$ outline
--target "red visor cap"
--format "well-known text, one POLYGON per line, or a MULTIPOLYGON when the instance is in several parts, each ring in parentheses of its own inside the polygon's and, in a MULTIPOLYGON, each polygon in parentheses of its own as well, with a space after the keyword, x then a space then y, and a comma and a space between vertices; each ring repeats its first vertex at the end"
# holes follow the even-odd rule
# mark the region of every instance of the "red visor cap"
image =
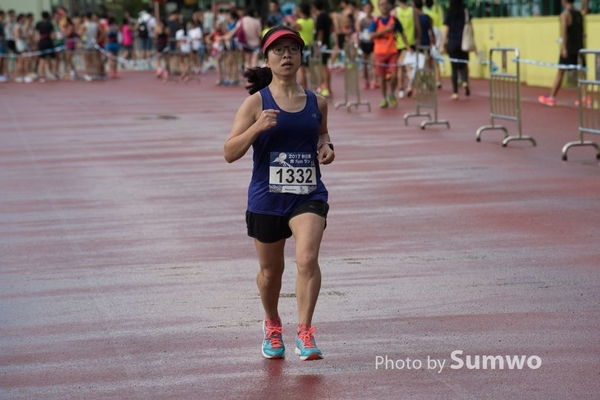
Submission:
POLYGON ((283 38, 288 38, 292 39, 298 43, 302 47, 306 46, 304 42, 300 36, 288 30, 281 30, 272 34, 263 45, 262 50, 263 54, 265 54, 267 49, 276 41, 283 38))

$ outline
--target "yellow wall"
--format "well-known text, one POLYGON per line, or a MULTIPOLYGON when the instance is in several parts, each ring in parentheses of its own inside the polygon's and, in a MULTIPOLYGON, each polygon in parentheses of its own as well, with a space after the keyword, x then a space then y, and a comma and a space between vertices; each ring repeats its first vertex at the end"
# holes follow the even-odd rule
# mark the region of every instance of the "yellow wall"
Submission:
MULTIPOLYGON (((492 18, 480 19, 473 19, 473 23, 478 50, 484 53, 483 58, 487 60, 490 47, 519 47, 521 58, 554 63, 558 63, 560 47, 557 41, 560 36, 560 27, 559 16, 553 17, 492 18)), ((550 87, 556 74, 556 69, 545 67, 521 64, 521 79, 524 83, 534 86, 550 87)), ((600 15, 585 16, 586 26, 586 48, 600 50, 600 15)), ((488 73, 488 67, 470 63, 470 76, 477 78, 486 77, 488 73)), ((588 65, 593 65, 591 57, 588 61, 588 65)), ((448 74, 450 69, 448 64, 446 70, 448 74)), ((472 54, 470 59, 476 58, 472 54)))

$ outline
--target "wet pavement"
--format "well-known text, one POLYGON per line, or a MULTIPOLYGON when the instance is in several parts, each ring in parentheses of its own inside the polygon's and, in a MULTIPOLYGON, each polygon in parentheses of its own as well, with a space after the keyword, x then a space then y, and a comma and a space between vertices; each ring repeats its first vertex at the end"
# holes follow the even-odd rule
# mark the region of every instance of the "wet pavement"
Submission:
MULTIPOLYGON (((440 117, 450 120, 451 130, 441 126, 419 130, 417 118, 405 128, 401 115, 414 109, 413 99, 402 99, 398 109, 380 110, 378 91, 362 92, 374 111, 329 110, 330 132, 336 147, 336 162, 322 169, 332 205, 321 253, 323 284, 314 320, 317 342, 327 358, 303 363, 292 352, 296 317, 293 242, 289 241, 280 308, 289 356, 283 361, 263 360, 260 354, 262 312, 255 282, 257 267, 252 241, 246 236, 244 215, 251 156, 227 165, 221 152, 236 110, 246 96, 241 88, 214 87, 212 74, 200 82, 160 84, 151 74, 130 72, 117 81, 98 83, 3 84, 0 88, 0 397, 4 399, 495 399, 597 399, 600 388, 600 166, 591 147, 570 150, 568 163, 561 161, 561 146, 577 138, 577 114, 574 91, 561 92, 561 107, 549 108, 533 102, 544 90, 524 87, 523 132, 537 139, 537 148, 525 141, 501 147, 502 132, 485 132, 481 142, 474 141, 477 127, 489 123, 486 81, 473 82, 472 97, 450 102, 448 84, 440 94, 440 117)), ((342 75, 335 75, 334 92, 341 98, 342 75)))

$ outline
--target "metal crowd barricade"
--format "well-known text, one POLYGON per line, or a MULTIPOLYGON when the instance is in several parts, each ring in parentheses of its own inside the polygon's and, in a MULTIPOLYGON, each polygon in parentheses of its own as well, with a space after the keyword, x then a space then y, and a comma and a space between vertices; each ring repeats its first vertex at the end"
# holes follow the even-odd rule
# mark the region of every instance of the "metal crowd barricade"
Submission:
POLYGON ((344 50, 344 101, 335 103, 335 108, 346 107, 347 111, 350 112, 351 106, 357 108, 362 105, 367 106, 369 113, 371 110, 371 106, 369 101, 361 101, 360 96, 360 89, 359 85, 360 79, 359 74, 360 70, 358 60, 357 48, 351 40, 347 40, 344 50), (349 97, 353 96, 357 99, 353 101, 349 97))
POLYGON ((309 85, 311 90, 315 91, 321 87, 322 81, 322 61, 321 50, 315 42, 310 52, 308 61, 309 71, 309 85))
POLYGON ((425 129, 426 125, 445 125, 450 129, 450 123, 446 120, 438 120, 438 113, 437 82, 436 80, 435 63, 431 56, 431 46, 417 46, 416 59, 416 67, 415 78, 416 94, 415 96, 417 109, 415 113, 408 113, 404 115, 404 119, 405 125, 408 125, 408 119, 414 117, 426 117, 429 119, 421 122, 421 129, 425 129), (432 120, 431 113, 421 113, 422 108, 433 110, 434 117, 432 120))
POLYGON ((596 158, 600 160, 600 147, 595 141, 584 140, 584 134, 593 134, 600 135, 600 50, 592 50, 582 49, 579 53, 579 69, 580 73, 578 81, 578 92, 579 140, 567 143, 562 150, 562 160, 567 161, 567 152, 571 147, 580 146, 593 146, 596 150, 596 158), (594 65, 593 71, 595 75, 593 80, 588 80, 581 72, 585 66, 585 59, 586 55, 593 55, 594 65))
POLYGON ((536 147, 536 142, 531 136, 522 136, 522 117, 521 96, 520 75, 519 48, 499 47, 490 48, 489 59, 490 76, 489 81, 490 111, 491 125, 485 125, 480 127, 476 133, 476 141, 480 142, 482 132, 488 130, 501 130, 506 134, 501 146, 505 147, 510 141, 517 140, 528 140, 536 147), (495 124, 495 119, 500 119, 517 122, 518 136, 510 136, 505 126, 495 124), (508 72, 508 57, 511 53, 515 55, 510 59, 514 62, 514 73, 508 72), (494 61, 494 55, 498 53, 501 55, 501 68, 498 68, 498 64, 494 61))
POLYGON ((504 131, 504 139, 501 146, 505 147, 511 140, 528 140, 536 147, 535 139, 530 136, 523 136, 522 132, 521 115, 521 77, 519 59, 519 49, 515 47, 491 47, 490 52, 489 64, 490 68, 490 116, 492 124, 481 126, 477 131, 476 140, 481 142, 481 135, 483 131, 492 130, 499 130, 504 131), (502 119, 517 122, 518 136, 509 136, 506 127, 501 125, 496 125, 495 119, 502 119), (510 53, 515 55, 511 59, 514 63, 514 72, 510 73, 508 69, 508 57, 510 53), (494 59, 494 53, 500 53, 501 56, 500 69, 494 59))

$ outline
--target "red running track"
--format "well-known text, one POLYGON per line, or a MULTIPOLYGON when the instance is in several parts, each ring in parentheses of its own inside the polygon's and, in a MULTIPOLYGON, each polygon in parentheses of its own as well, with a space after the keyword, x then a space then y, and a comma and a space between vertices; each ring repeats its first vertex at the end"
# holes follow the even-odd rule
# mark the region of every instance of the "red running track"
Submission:
MULTIPOLYGON (((447 89, 440 94, 440 117, 449 119, 453 128, 404 126, 401 115, 414 109, 412 100, 400 100, 400 109, 379 110, 377 91, 363 93, 375 108, 372 113, 330 109, 330 131, 338 153, 335 163, 324 168, 324 179, 330 191, 331 210, 321 254, 323 285, 315 317, 316 338, 327 359, 302 363, 292 354, 295 317, 293 242, 288 245, 281 308, 289 357, 283 361, 264 361, 260 354, 262 312, 254 280, 257 269, 253 245, 245 233, 244 213, 251 156, 230 165, 223 160, 222 146, 237 108, 246 95, 240 88, 214 88, 211 74, 200 84, 162 84, 146 73, 126 73, 121 80, 99 83, 0 85, 0 396, 7 399, 448 399, 594 399, 599 395, 600 211, 600 168, 591 149, 573 149, 568 162, 561 161, 561 146, 577 137, 574 92, 563 92, 563 106, 550 109, 533 102, 541 91, 524 87, 524 133, 537 138, 538 147, 523 142, 501 147, 502 133, 485 132, 481 143, 475 143, 475 129, 488 122, 487 82, 473 82, 473 96, 451 103, 447 89), (471 369, 457 367, 470 356, 524 356, 531 362, 522 369, 471 369), (395 369, 375 364, 387 356, 395 369), (429 368, 428 359, 444 363, 443 368, 429 368), (408 357, 410 368, 398 369, 408 357)), ((334 91, 341 94, 341 76, 336 74, 334 91)))

